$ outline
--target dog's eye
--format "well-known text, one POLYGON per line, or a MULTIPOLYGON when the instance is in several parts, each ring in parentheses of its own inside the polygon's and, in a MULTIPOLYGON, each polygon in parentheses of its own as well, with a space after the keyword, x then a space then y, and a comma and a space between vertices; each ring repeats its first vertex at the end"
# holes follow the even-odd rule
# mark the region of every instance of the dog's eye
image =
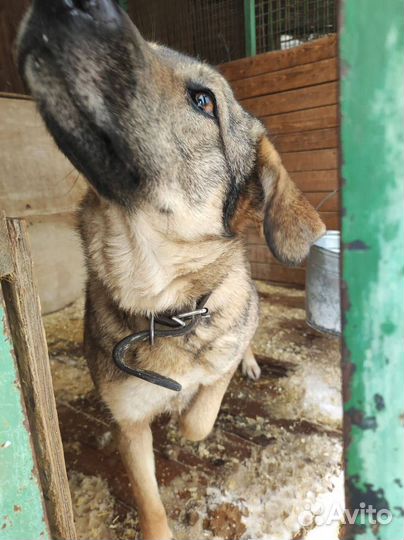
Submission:
POLYGON ((194 103, 198 109, 212 117, 215 117, 216 113, 216 109, 215 102, 213 95, 206 91, 191 91, 190 94, 192 99, 194 103))

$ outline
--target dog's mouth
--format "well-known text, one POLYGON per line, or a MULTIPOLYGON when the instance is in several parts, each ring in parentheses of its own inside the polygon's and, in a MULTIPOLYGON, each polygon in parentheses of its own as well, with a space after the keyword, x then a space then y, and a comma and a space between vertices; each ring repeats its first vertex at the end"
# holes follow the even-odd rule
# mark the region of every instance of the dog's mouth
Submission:
MULTIPOLYGON (((42 116, 58 146, 74 165, 90 182, 101 195, 125 205, 130 204, 130 196, 138 186, 140 175, 123 133, 116 121, 117 115, 110 114, 110 109, 116 110, 116 105, 109 102, 111 93, 110 82, 121 70, 113 63, 122 62, 127 41, 124 37, 125 16, 114 0, 35 0, 20 32, 19 43, 19 64, 20 70, 37 103, 42 116)), ((119 104, 123 102, 129 91, 125 88, 119 95, 119 104)))

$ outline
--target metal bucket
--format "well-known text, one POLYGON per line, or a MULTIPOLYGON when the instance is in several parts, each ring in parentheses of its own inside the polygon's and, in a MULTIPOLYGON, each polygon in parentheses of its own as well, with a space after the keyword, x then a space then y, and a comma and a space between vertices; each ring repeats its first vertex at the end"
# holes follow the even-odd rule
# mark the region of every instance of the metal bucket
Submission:
POLYGON ((324 332, 340 336, 341 329, 340 286, 340 231, 326 231, 328 232, 311 247, 307 263, 306 280, 306 320, 309 325, 320 332, 324 332))

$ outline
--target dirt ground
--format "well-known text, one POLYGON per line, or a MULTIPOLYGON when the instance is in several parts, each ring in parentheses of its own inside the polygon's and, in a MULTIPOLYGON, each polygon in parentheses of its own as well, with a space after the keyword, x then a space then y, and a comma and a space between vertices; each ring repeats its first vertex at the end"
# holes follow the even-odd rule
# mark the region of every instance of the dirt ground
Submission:
MULTIPOLYGON (((261 379, 255 383, 236 374, 226 395, 215 427, 208 439, 199 443, 189 443, 179 436, 174 419, 162 417, 155 423, 154 430, 157 474, 163 499, 177 539, 205 539, 333 540, 338 538, 338 522, 324 523, 331 508, 343 504, 341 412, 339 341, 335 338, 319 334, 305 324, 304 291, 273 286, 257 281, 261 299, 261 317, 253 348, 262 370, 261 379)), ((51 359, 53 378, 79 539, 87 540, 132 539, 138 536, 137 518, 130 492, 129 483, 113 441, 110 416, 96 397, 82 352, 82 328, 83 300, 78 301, 62 311, 44 317, 51 359)))

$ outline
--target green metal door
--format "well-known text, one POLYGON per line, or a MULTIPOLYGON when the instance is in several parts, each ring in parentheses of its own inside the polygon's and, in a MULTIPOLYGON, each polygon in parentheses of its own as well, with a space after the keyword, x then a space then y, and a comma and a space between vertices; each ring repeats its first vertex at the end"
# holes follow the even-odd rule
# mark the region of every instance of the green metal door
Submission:
POLYGON ((342 174, 343 303, 344 319, 343 344, 344 372, 346 485, 350 510, 368 510, 366 518, 360 512, 355 526, 347 526, 347 538, 397 540, 404 538, 404 227, 404 8, 402 0, 343 0, 342 5, 340 36, 342 174))

